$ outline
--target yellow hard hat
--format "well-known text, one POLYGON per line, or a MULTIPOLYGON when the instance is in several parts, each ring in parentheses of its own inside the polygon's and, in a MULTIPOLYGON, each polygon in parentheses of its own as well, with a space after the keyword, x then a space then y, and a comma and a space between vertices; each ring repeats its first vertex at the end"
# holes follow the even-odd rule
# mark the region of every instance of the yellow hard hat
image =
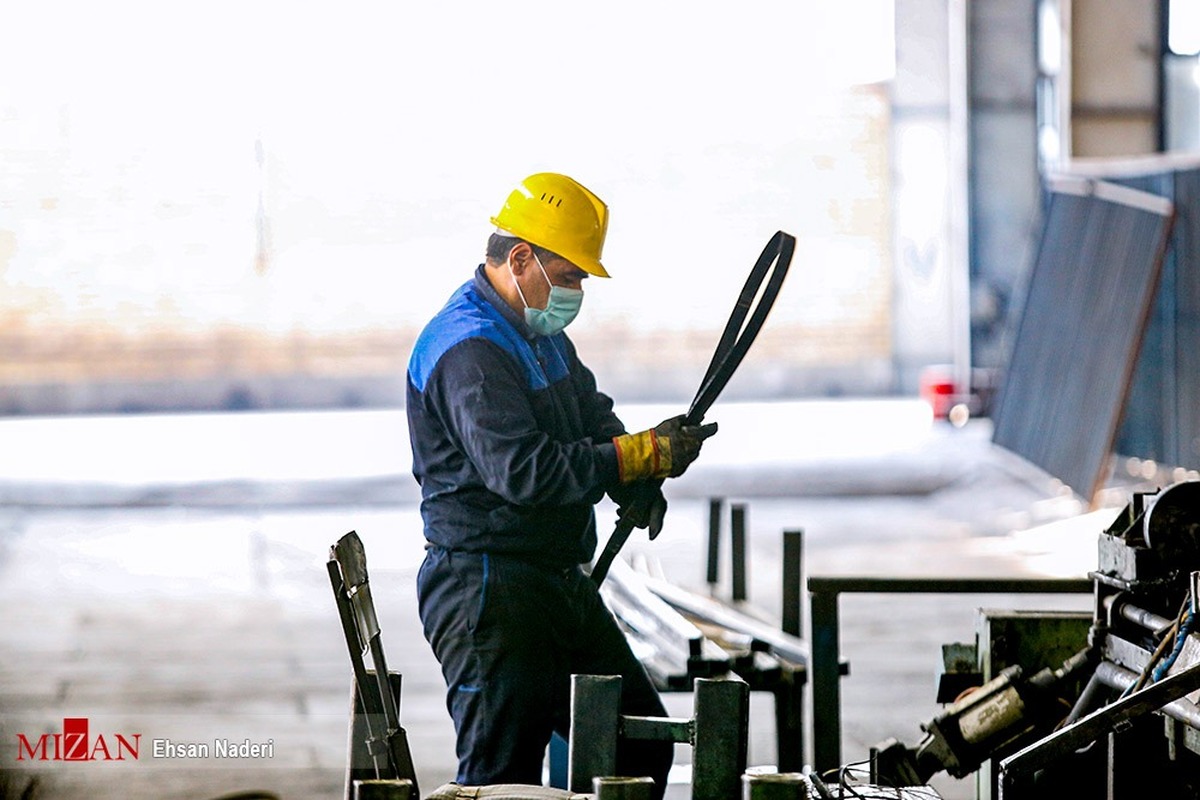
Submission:
POLYGON ((538 173, 528 177, 513 189, 498 214, 491 218, 491 222, 504 232, 556 253, 590 274, 600 277, 610 277, 600 260, 607 230, 608 212, 606 204, 588 189, 568 176, 554 173, 538 173))

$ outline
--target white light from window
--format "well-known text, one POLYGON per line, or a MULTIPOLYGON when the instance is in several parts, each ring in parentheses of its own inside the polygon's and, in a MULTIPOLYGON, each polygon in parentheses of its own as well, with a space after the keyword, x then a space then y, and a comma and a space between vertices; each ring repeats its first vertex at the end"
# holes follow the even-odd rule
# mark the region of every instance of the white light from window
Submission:
POLYGON ((1200 0, 1170 0, 1168 14, 1168 47, 1173 53, 1181 55, 1200 55, 1200 0))
POLYGON ((1042 73, 1048 75, 1056 75, 1061 71, 1062 61, 1062 31, 1059 4, 1050 0, 1044 0, 1039 7, 1039 19, 1038 42, 1039 65, 1042 73))

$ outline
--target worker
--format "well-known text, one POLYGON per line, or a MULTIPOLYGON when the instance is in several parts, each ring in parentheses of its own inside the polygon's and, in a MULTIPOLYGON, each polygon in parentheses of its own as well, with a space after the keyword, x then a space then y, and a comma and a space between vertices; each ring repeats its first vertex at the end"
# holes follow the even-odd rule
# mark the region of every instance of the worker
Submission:
MULTIPOLYGON (((521 181, 495 216, 484 262, 427 325, 414 345, 407 374, 407 409, 415 475, 421 486, 426 555, 416 580, 423 630, 442 668, 447 687, 447 704, 457 732, 458 783, 472 785, 506 783, 541 784, 544 756, 553 731, 568 735, 571 674, 621 675, 623 715, 666 716, 661 700, 586 571, 597 545, 594 505, 607 493, 620 510, 630 508, 634 491, 651 491, 636 524, 658 534, 666 509, 660 479, 680 476, 699 454, 703 440, 716 432, 716 423, 694 427, 678 417, 630 435, 563 330, 579 312, 584 279, 609 276, 601 260, 608 222, 608 207, 583 185, 562 174, 540 173, 521 181)), ((672 759, 672 743, 639 743, 618 752, 618 773, 652 777, 661 798, 672 759)))

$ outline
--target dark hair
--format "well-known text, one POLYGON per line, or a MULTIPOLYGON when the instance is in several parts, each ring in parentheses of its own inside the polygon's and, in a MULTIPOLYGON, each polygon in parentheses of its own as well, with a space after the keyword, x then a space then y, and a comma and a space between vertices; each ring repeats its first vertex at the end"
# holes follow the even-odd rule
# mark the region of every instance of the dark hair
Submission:
POLYGON ((513 247, 522 242, 528 243, 537 257, 543 265, 552 259, 561 259, 562 257, 547 249, 540 247, 520 238, 504 236, 494 232, 489 237, 486 249, 486 257, 489 262, 500 264, 504 263, 513 247))

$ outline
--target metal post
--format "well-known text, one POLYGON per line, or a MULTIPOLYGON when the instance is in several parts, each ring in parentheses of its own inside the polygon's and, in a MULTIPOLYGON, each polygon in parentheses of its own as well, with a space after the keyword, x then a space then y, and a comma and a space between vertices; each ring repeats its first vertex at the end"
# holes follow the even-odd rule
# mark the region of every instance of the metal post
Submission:
POLYGON ((790 772, 799 771, 805 766, 804 753, 804 685, 806 681, 805 667, 797 665, 793 669, 785 669, 774 690, 777 754, 777 767, 780 772, 790 772))
POLYGON ((719 547, 723 502, 722 498, 709 498, 709 525, 706 582, 711 586, 715 586, 719 581, 719 547))
MULTIPOLYGON (((775 706, 777 745, 777 767, 782 772, 799 771, 804 765, 803 702, 804 686, 807 677, 804 666, 798 666, 795 670, 789 671, 775 691, 775 706)), ((784 530, 783 540, 782 631, 798 638, 802 636, 803 529, 784 530)))
POLYGON ((802 584, 803 562, 803 543, 804 531, 800 529, 783 531, 783 576, 782 631, 797 637, 802 637, 802 584))
POLYGON ((410 800, 413 794, 413 785, 411 780, 405 779, 389 780, 369 779, 354 781, 353 786, 353 800, 410 800))
POLYGON ((649 777, 622 777, 596 776, 593 782, 595 800, 652 800, 654 789, 654 780, 649 777))
POLYGON ((810 796, 807 782, 803 774, 798 772, 758 773, 747 772, 743 777, 743 800, 807 800, 810 796))
POLYGON ((692 800, 731 800, 738 797, 740 790, 740 777, 747 767, 749 687, 741 678, 707 679, 696 679, 694 686, 695 699, 692 800))
POLYGON ((616 756, 620 722, 620 701, 622 680, 620 676, 573 675, 570 706, 570 727, 568 739, 568 788, 574 793, 588 793, 593 787, 593 779, 597 776, 613 776, 616 772, 616 756))
POLYGON ((731 519, 732 527, 732 600, 737 601, 743 601, 747 600, 746 569, 746 506, 742 504, 735 504, 731 506, 732 515, 731 519))
POLYGON ((812 674, 814 739, 814 765, 819 774, 838 767, 841 763, 840 679, 839 672, 839 616, 837 591, 821 592, 812 590, 810 581, 810 611, 812 618, 812 674))

